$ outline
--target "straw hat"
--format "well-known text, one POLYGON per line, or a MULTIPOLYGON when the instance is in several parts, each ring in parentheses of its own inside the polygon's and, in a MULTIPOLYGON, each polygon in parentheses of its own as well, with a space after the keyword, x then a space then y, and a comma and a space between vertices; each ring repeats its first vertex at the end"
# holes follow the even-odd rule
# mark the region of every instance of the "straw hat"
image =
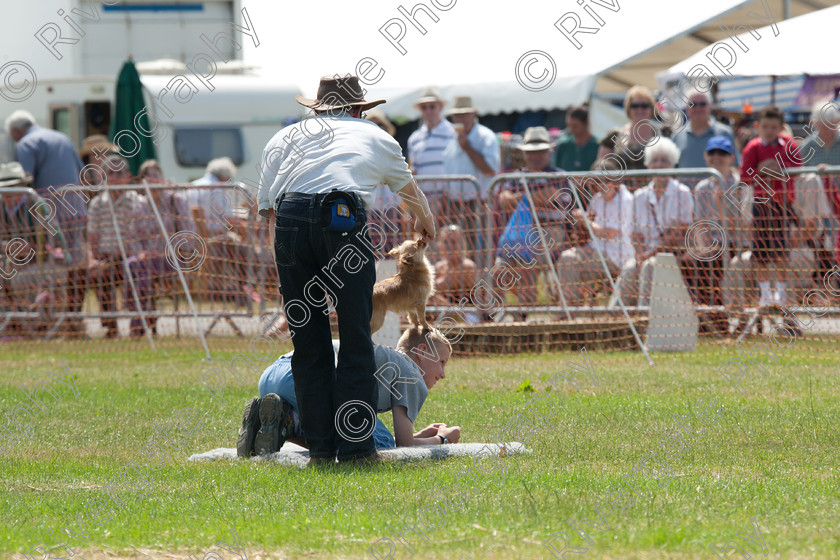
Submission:
POLYGON ((554 148, 555 143, 551 142, 549 131, 544 127, 540 126, 526 129, 523 139, 523 144, 518 148, 523 151, 536 151, 554 148))
POLYGON ((456 96, 454 99, 452 108, 448 112, 449 115, 457 114, 474 113, 478 112, 477 108, 473 104, 472 98, 469 96, 456 96))
POLYGON ((429 103, 438 102, 445 106, 446 102, 441 98, 439 90, 435 87, 430 86, 423 89, 421 93, 421 97, 413 104, 416 109, 420 105, 425 103, 429 103))
POLYGON ((105 135, 101 134, 97 134, 86 137, 83 141, 83 145, 79 152, 80 159, 93 154, 94 148, 98 148, 99 152, 108 152, 119 153, 119 147, 109 141, 105 135))
POLYGON ((32 183, 33 177, 27 174, 23 167, 19 162, 15 161, 11 162, 0 164, 0 187, 23 185, 27 185, 32 183))

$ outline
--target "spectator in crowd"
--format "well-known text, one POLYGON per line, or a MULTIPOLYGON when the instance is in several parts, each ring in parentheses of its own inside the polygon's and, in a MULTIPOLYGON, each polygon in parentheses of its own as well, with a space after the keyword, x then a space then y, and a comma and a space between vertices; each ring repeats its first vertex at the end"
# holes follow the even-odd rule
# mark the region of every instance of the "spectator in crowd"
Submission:
POLYGON ((603 139, 598 144, 598 150, 596 156, 596 163, 609 154, 614 153, 616 146, 616 141, 621 133, 621 129, 614 128, 607 132, 607 133, 603 139))
MULTIPOLYGON (((816 131, 803 141, 800 148, 805 165, 815 165, 821 168, 840 165, 840 145, 838 129, 840 125, 840 108, 837 100, 831 101, 825 101, 815 103, 811 115, 811 119, 816 131)), ((834 216, 825 222, 824 226, 829 233, 824 249, 829 252, 838 251, 832 262, 840 265, 840 227, 838 227, 838 218, 840 218, 840 180, 835 176, 823 176, 823 186, 832 208, 834 216)))
MULTIPOLYGON (((437 87, 428 87, 423 90, 419 99, 413 105, 421 114, 422 125, 410 135, 407 143, 409 164, 413 173, 422 176, 443 175, 447 173, 444 161, 444 152, 457 135, 451 122, 442 118, 442 111, 446 103, 441 97, 437 87)), ((422 181, 418 183, 428 200, 431 211, 439 220, 444 219, 449 210, 447 203, 448 187, 446 182, 422 181)))
MULTIPOLYGON (((571 226, 566 214, 574 207, 574 200, 567 182, 562 179, 528 178, 524 177, 520 180, 504 182, 497 198, 497 203, 503 223, 507 223, 511 215, 519 205, 523 203, 526 181, 536 206, 536 213, 541 227, 547 231, 558 247, 567 242, 566 228, 571 226)), ((550 139, 550 135, 546 127, 531 127, 526 130, 523 139, 523 143, 519 148, 526 165, 520 170, 526 174, 558 173, 565 171, 551 165, 552 156, 555 145, 550 139)))
MULTIPOLYGON (((235 217, 233 210, 234 203, 231 199, 235 193, 230 189, 206 189, 188 189, 187 194, 187 199, 190 210, 195 217, 196 223, 202 231, 197 232, 207 237, 223 234, 232 228, 235 217)), ((229 184, 237 173, 237 169, 233 161, 228 157, 221 157, 210 160, 207 165, 205 175, 190 184, 195 185, 201 185, 205 186, 229 184)))
POLYGON ((790 285, 787 301, 801 301, 805 292, 817 286, 815 279, 821 284, 821 279, 834 264, 829 248, 832 241, 825 226, 834 215, 821 176, 811 173, 795 177, 795 198, 792 209, 796 219, 790 222, 788 261, 790 285))
MULTIPOLYGON (((686 106, 685 110, 689 121, 678 131, 671 138, 680 150, 679 168, 693 168, 706 167, 706 149, 709 139, 716 136, 724 136, 734 143, 734 136, 732 128, 713 119, 711 115, 712 97, 710 93, 695 89, 690 89, 686 95, 690 103, 686 106)), ((740 164, 740 155, 735 151, 735 162, 740 164)))
POLYGON ((590 132, 589 125, 589 115, 588 108, 584 106, 574 106, 569 109, 566 116, 567 134, 558 140, 554 153, 553 162, 554 166, 570 172, 588 171, 595 161, 597 156, 599 145, 597 141, 590 132))
MULTIPOLYGON (((157 308, 154 295, 162 289, 172 291, 180 285, 172 262, 182 262, 176 258, 171 261, 166 258, 166 240, 179 232, 196 232, 195 223, 188 209, 186 197, 183 193, 169 189, 153 188, 168 183, 157 160, 149 159, 142 163, 138 172, 138 179, 147 183, 150 187, 151 196, 146 207, 149 213, 144 220, 137 222, 142 228, 142 240, 148 257, 140 263, 144 268, 144 275, 149 281, 148 290, 143 290, 145 297, 142 303, 144 310, 153 311, 157 308), (163 227, 163 232, 154 212, 154 207, 158 211, 163 227)), ((194 245, 192 240, 188 239, 177 247, 173 246, 172 250, 177 254, 187 256, 201 249, 194 245)), ((150 316, 146 319, 153 334, 157 334, 156 317, 150 316)))
POLYGON ((754 197, 753 212, 753 266, 758 267, 760 295, 759 306, 786 305, 786 277, 787 223, 796 220, 791 208, 796 198, 794 179, 779 180, 785 176, 777 159, 786 167, 796 167, 801 159, 797 145, 788 146, 792 141, 791 137, 780 134, 784 125, 784 118, 780 108, 768 105, 758 113, 759 137, 750 141, 744 149, 742 156, 741 175, 742 181, 753 188, 754 197), (771 292, 771 283, 775 279, 776 290, 771 292))
MULTIPOLYGON (((691 260, 693 274, 696 278, 696 289, 695 300, 702 305, 732 307, 733 297, 731 279, 728 285, 724 280, 724 259, 731 259, 748 250, 750 243, 749 231, 752 200, 747 189, 738 189, 739 175, 733 172, 732 166, 735 158, 735 150, 732 138, 722 135, 710 137, 706 143, 703 167, 712 167, 724 177, 723 185, 716 177, 705 178, 698 183, 695 189, 695 222, 706 221, 721 225, 723 230, 710 226, 698 230, 697 238, 688 240, 704 251, 697 256, 714 257, 711 250, 720 250, 720 254, 712 260, 691 260), (731 196, 725 196, 726 192, 732 192, 731 196)), ((706 327, 721 334, 728 334, 729 325, 726 316, 719 313, 712 313, 707 317, 709 321, 706 327)))
MULTIPOLYGON (((115 290, 125 282, 124 298, 130 310, 137 311, 135 294, 125 276, 126 266, 133 278, 137 297, 141 302, 147 301, 148 279, 143 262, 147 258, 143 237, 142 217, 149 215, 148 204, 144 197, 132 190, 110 188, 129 183, 130 175, 127 162, 121 157, 113 154, 106 157, 103 167, 107 178, 106 186, 90 203, 87 226, 88 248, 88 269, 97 294, 102 312, 115 312, 116 308, 115 290), (125 253, 125 260, 120 245, 120 239, 125 253)), ((108 338, 118 338, 117 320, 113 316, 101 319, 108 338)), ((141 320, 133 316, 130 322, 130 335, 140 337, 143 333, 141 320)))
POLYGON ((828 165, 835 166, 840 165, 840 147, 838 127, 840 123, 840 112, 837 101, 825 100, 814 104, 811 114, 811 121, 816 131, 808 136, 799 147, 805 164, 809 166, 828 165))
POLYGON ((506 219, 504 230, 497 245, 497 264, 505 263, 516 270, 522 277, 512 290, 521 306, 536 304, 538 278, 541 271, 548 272, 545 263, 538 262, 537 255, 548 255, 553 251, 558 255, 569 239, 565 229, 572 227, 567 215, 574 205, 573 197, 566 181, 562 179, 528 178, 528 174, 561 172, 561 170, 550 165, 554 146, 545 127, 531 127, 526 130, 523 138, 524 142, 520 149, 526 163, 521 180, 504 183, 496 200, 501 216, 506 219), (525 190, 526 183, 531 194, 535 208, 533 212, 525 190), (542 237, 536 228, 538 224, 546 235, 546 247, 542 246, 542 237), (534 222, 534 214, 540 224, 534 222))
MULTIPOLYGON (((634 229, 631 237, 634 247, 635 258, 625 265, 618 282, 617 291, 624 299, 625 304, 648 305, 650 296, 650 289, 655 255, 659 252, 670 252, 676 256, 685 277, 686 273, 683 257, 685 235, 693 217, 693 199, 690 188, 669 176, 656 176, 651 182, 634 193, 634 229), (644 279, 643 286, 644 290, 640 291, 639 277, 644 279)), ((679 160, 679 150, 670 139, 662 138, 644 150, 644 163, 651 170, 674 168, 679 160)), ((617 303, 614 296, 611 305, 617 303)))
POLYGON ((47 329, 54 320, 51 315, 60 309, 56 306, 65 299, 66 279, 66 260, 67 249, 61 230, 50 236, 45 235, 41 223, 46 220, 47 211, 45 206, 37 203, 37 199, 28 193, 10 192, 10 187, 28 187, 34 180, 18 162, 0 163, 0 316, 5 312, 37 312, 40 316, 34 320, 27 318, 10 318, 3 331, 27 336, 47 329), (35 215, 40 213, 41 221, 35 215))
POLYGON ((479 202, 484 199, 489 188, 492 175, 499 171, 501 163, 501 151, 494 132, 477 122, 477 109, 468 95, 454 98, 453 106, 449 112, 453 121, 453 126, 457 134, 450 142, 443 152, 445 175, 473 175, 478 178, 481 192, 477 192, 470 182, 460 182, 455 185, 450 184, 449 193, 451 215, 457 217, 470 242, 470 249, 476 250, 483 246, 483 240, 479 234, 481 219, 484 214, 479 202))
POLYGON ((629 89, 624 101, 625 112, 630 120, 621 128, 621 132, 616 140, 615 153, 620 154, 628 169, 644 169, 643 161, 645 149, 652 140, 659 134, 660 128, 658 121, 654 119, 654 110, 655 100, 650 90, 643 86, 636 85, 629 89))
POLYGON ((743 150, 750 141, 757 137, 756 123, 751 114, 747 114, 745 119, 738 124, 735 129, 736 152, 743 155, 743 150))
MULTIPOLYGON (((85 225, 87 196, 82 192, 56 193, 62 186, 79 184, 82 165, 71 140, 60 132, 39 126, 31 113, 18 109, 5 120, 5 127, 11 138, 17 143, 15 151, 16 159, 33 178, 32 186, 39 195, 56 200, 56 215, 70 251, 66 256, 69 292, 67 300, 67 312, 80 313, 84 296, 86 272, 82 264, 85 257, 84 229, 85 225)), ((64 323, 71 334, 81 334, 84 330, 81 319, 73 318, 64 323)))
MULTIPOLYGON (((95 186, 104 183, 104 172, 101 171, 102 162, 107 155, 112 154, 119 154, 119 147, 109 141, 106 135, 100 134, 97 134, 86 137, 83 141, 82 147, 79 151, 79 156, 84 167, 81 173, 82 178, 80 182, 85 185, 95 186)), ((87 191, 89 195, 91 191, 87 191)))
MULTIPOLYGON (((462 229, 458 226, 453 224, 445 227, 440 231, 434 244, 437 253, 441 258, 435 264, 435 294, 432 301, 438 305, 458 305, 463 299, 470 302, 470 292, 477 282, 478 270, 475 262, 468 258, 466 242, 462 229)), ((475 323, 481 320, 481 316, 468 312, 464 318, 469 323, 475 323)))
MULTIPOLYGON (((623 184, 605 178, 603 182, 606 190, 595 193, 588 207, 589 215, 585 215, 577 209, 573 212, 575 220, 581 222, 579 227, 586 228, 586 221, 590 225, 595 238, 584 244, 563 251, 560 257, 558 271, 562 288, 568 305, 574 306, 583 304, 585 294, 592 291, 607 280, 606 274, 615 279, 628 261, 633 260, 633 247, 630 238, 633 226, 633 196, 623 184), (603 254, 607 267, 606 271, 598 253, 603 254)), ((594 171, 610 174, 620 171, 620 166, 614 159, 596 161, 593 167, 594 171)))

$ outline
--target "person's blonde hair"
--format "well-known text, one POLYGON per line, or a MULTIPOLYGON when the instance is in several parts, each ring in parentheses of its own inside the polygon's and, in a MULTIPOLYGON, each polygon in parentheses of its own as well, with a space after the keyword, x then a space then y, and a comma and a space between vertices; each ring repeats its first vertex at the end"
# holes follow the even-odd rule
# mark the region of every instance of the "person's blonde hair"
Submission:
POLYGON ((447 348, 451 355, 452 349, 451 344, 441 332, 434 328, 427 330, 421 327, 413 326, 409 326, 401 336, 397 344, 397 349, 411 356, 411 351, 417 348, 421 344, 425 344, 429 347, 432 343, 439 352, 441 348, 447 348))
POLYGON ((646 86, 635 85, 629 89, 625 97, 623 105, 626 115, 630 118, 630 108, 631 100, 635 97, 643 97, 650 103, 652 113, 655 104, 655 100, 651 91, 646 86))
POLYGON ((157 168, 163 176, 163 171, 159 163, 156 159, 146 159, 141 165, 138 171, 138 178, 144 178, 150 169, 157 168))

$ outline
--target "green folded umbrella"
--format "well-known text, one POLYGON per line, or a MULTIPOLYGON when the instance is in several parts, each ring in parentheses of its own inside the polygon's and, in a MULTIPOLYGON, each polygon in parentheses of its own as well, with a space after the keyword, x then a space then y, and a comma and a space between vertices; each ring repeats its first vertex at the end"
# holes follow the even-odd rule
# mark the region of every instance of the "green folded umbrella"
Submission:
MULTIPOLYGON (((109 136, 112 142, 121 131, 129 131, 134 133, 133 140, 139 140, 140 148, 134 156, 127 157, 132 175, 137 175, 140 166, 145 160, 156 158, 155 146, 151 137, 146 136, 140 132, 135 124, 135 116, 145 108, 143 92, 143 86, 133 61, 129 59, 124 63, 117 80, 114 120, 113 118, 109 136)), ((135 144, 132 140, 132 136, 123 135, 118 144, 124 157, 127 152, 135 151, 135 144)), ((150 127, 146 113, 140 115, 139 126, 148 131, 150 127)))

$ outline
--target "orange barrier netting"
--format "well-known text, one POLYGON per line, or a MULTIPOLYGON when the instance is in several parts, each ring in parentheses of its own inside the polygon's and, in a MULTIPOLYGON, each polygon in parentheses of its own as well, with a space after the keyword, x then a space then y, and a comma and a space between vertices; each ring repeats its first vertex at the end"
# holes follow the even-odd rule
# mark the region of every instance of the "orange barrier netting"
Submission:
MULTIPOLYGON (((547 350, 590 340, 607 348, 638 348, 634 327, 643 337, 653 301, 689 301, 683 319, 697 318, 702 336, 729 340, 767 330, 769 323, 796 321, 782 307, 808 308, 798 327, 812 341, 838 334, 836 296, 840 296, 835 275, 840 174, 790 170, 796 194, 788 205, 766 203, 749 188, 707 170, 628 171, 620 181, 607 181, 607 174, 510 174, 483 181, 470 177, 417 177, 438 223, 439 235, 426 252, 436 271, 436 295, 429 301, 429 319, 461 335, 459 351, 470 353, 547 350), (680 273, 663 284, 656 275, 658 253, 674 254, 680 273)), ((255 195, 239 186, 120 185, 92 191, 75 186, 54 190, 42 198, 29 188, 6 188, 0 194, 4 211, 0 226, 3 286, 0 290, 0 340, 145 337, 151 341, 180 336, 249 335, 262 331, 280 308, 273 248, 273 227, 256 214, 255 195)), ((413 233, 414 220, 392 192, 381 186, 369 215, 372 242, 382 256, 413 233)))

